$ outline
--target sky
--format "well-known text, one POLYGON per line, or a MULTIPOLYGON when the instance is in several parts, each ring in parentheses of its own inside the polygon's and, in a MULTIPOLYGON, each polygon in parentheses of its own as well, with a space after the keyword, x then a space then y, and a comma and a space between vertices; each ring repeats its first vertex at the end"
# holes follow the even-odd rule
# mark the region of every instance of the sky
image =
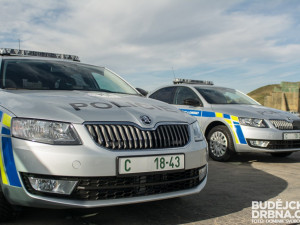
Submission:
POLYGON ((296 0, 128 0, 25 0, 0 0, 0 48, 19 48, 19 40, 22 49, 79 55, 81 62, 101 66, 105 66, 117 73, 134 86, 150 91, 164 85, 171 84, 174 78, 182 78, 214 81, 215 85, 230 87, 240 90, 246 93, 268 84, 277 84, 283 81, 295 82, 300 80, 300 1, 296 0))

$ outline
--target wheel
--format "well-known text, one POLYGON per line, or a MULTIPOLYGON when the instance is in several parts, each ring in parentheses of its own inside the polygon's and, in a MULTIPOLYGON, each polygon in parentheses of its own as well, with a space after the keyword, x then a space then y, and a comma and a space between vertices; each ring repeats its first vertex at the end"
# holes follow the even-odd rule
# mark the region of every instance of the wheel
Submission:
MULTIPOLYGON (((19 215, 19 212, 16 210, 15 210, 13 206, 8 203, 4 196, 2 191, 0 190, 0 223, 3 222, 11 220, 15 218, 19 215)), ((1 185, 0 188, 1 189, 1 185)))
POLYGON ((230 157, 230 156, 234 154, 235 151, 233 141, 230 132, 226 126, 224 125, 219 125, 211 129, 207 136, 207 140, 209 149, 209 154, 212 159, 218 161, 227 161, 230 157))
POLYGON ((286 157, 292 154, 294 152, 279 152, 277 153, 272 153, 270 154, 274 157, 286 157))

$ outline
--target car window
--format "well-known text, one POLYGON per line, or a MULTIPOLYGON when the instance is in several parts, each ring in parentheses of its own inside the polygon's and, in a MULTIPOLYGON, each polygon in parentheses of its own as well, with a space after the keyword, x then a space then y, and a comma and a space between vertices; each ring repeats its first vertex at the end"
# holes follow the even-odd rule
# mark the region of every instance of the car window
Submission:
POLYGON ((248 96, 234 89, 218 87, 209 88, 199 87, 195 87, 196 89, 208 103, 213 104, 253 104, 257 105, 258 103, 254 100, 248 96))
POLYGON ((175 93, 174 104, 181 105, 185 105, 184 101, 187 99, 191 99, 196 100, 200 102, 201 102, 199 98, 195 92, 191 89, 187 87, 177 87, 177 89, 175 93))
POLYGON ((61 61, 63 62, 46 60, 32 60, 20 59, 14 60, 8 59, 10 60, 3 60, 1 76, 1 88, 10 89, 44 90, 73 90, 94 91, 98 91, 129 94, 138 94, 135 90, 118 76, 112 72, 102 67, 99 67, 76 63, 61 61))
POLYGON ((151 98, 165 102, 171 104, 173 104, 174 95, 175 87, 165 87, 167 88, 163 88, 159 90, 158 90, 149 96, 149 98, 151 98))

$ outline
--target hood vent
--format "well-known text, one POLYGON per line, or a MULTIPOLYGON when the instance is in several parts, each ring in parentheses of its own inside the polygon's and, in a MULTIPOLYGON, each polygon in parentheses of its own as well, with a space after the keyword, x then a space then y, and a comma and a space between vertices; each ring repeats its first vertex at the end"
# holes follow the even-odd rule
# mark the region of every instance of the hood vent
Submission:
POLYGON ((87 124, 86 126, 89 132, 96 143, 106 148, 116 150, 127 150, 146 149, 169 148, 183 147, 189 142, 190 138, 187 124, 177 124, 159 125, 155 130, 143 129, 133 125, 115 124, 87 124))

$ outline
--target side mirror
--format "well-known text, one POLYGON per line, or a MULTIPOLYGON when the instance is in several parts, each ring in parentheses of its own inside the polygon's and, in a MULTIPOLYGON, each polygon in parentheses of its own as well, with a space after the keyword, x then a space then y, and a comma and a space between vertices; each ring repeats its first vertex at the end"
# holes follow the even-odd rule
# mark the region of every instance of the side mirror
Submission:
POLYGON ((202 107, 204 105, 197 100, 190 98, 184 100, 184 105, 185 105, 196 106, 194 107, 198 106, 202 107))
POLYGON ((144 96, 147 96, 148 92, 141 88, 136 88, 137 91, 144 96))

